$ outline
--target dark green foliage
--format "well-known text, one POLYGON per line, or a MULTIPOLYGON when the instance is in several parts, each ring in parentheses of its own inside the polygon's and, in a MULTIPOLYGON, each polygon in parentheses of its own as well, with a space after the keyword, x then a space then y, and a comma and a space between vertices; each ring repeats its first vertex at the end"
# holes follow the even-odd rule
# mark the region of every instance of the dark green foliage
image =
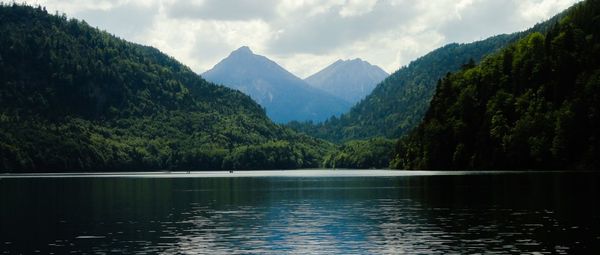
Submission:
POLYGON ((279 168, 283 169, 298 168, 298 166, 316 167, 318 165, 312 164, 305 164, 305 161, 314 162, 318 160, 313 152, 311 146, 299 145, 293 145, 286 141, 278 141, 274 142, 270 142, 257 145, 242 146, 234 149, 225 159, 225 167, 231 169, 251 169, 255 170, 264 169, 275 169, 279 168))
POLYGON ((206 82, 188 68, 153 48, 130 43, 88 26, 85 22, 69 19, 65 16, 49 15, 44 9, 12 4, 0 6, 0 171, 142 170, 171 169, 189 169, 254 168, 258 165, 268 168, 318 167, 324 150, 331 148, 329 144, 297 134, 270 121, 262 108, 242 93, 206 82), (258 159, 254 156, 261 153, 269 156, 258 159))
POLYGON ((545 33, 532 33, 518 42, 483 60, 481 64, 447 76, 438 83, 436 93, 423 121, 413 133, 398 143, 392 165, 397 168, 420 169, 597 169, 600 165, 598 158, 600 145, 600 15, 600 0, 587 0, 569 9, 565 18, 555 24, 545 33))
POLYGON ((340 146, 337 150, 333 151, 326 156, 324 160, 324 166, 331 168, 354 168, 358 169, 379 168, 387 168, 392 155, 395 141, 379 137, 366 140, 356 140, 350 141, 340 146))

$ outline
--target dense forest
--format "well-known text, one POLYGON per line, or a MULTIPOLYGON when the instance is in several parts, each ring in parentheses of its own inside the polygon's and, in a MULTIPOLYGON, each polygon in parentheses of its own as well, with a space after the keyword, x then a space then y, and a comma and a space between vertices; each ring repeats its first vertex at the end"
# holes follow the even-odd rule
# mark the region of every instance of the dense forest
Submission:
POLYGON ((0 172, 35 171, 140 170, 177 169, 195 170, 208 169, 298 168, 319 166, 324 155, 333 148, 331 144, 303 135, 299 135, 289 129, 274 124, 266 117, 264 109, 242 93, 209 83, 185 66, 154 48, 130 43, 64 15, 49 15, 43 7, 36 8, 17 4, 1 4, 0 9, 0 111, 0 172))
POLYGON ((446 76, 438 82, 436 92, 422 123, 412 133, 397 144, 392 167, 410 169, 597 169, 600 165, 600 68, 600 0, 587 0, 576 5, 568 10, 565 17, 555 23, 544 33, 535 32, 493 55, 484 59, 480 65, 465 66, 461 71, 446 76))
POLYGON ((388 168, 393 151, 395 142, 395 140, 378 137, 365 140, 355 140, 349 141, 339 146, 334 150, 330 151, 325 157, 323 162, 323 166, 329 168, 341 168, 364 169, 376 168, 377 169, 388 168))

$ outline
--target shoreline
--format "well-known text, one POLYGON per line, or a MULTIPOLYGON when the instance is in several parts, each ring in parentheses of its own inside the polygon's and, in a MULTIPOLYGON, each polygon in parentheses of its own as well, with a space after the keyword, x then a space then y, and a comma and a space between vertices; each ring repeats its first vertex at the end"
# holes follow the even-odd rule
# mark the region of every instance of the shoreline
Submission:
POLYGON ((356 177, 391 177, 414 176, 438 176, 461 175, 491 175, 500 174, 563 173, 599 173, 594 171, 549 170, 485 170, 469 171, 419 170, 361 169, 296 169, 294 170, 236 170, 232 172, 228 170, 210 171, 167 171, 145 172, 76 172, 72 173, 66 172, 44 173, 0 173, 0 179, 7 178, 15 179, 22 178, 206 178, 249 177, 356 177))

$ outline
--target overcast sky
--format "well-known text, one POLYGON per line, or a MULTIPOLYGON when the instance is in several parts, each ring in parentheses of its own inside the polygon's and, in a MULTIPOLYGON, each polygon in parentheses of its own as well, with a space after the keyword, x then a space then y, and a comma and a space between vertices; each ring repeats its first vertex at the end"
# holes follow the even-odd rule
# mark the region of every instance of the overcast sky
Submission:
POLYGON ((361 58, 381 67, 390 73, 432 50, 451 42, 470 42, 498 34, 523 30, 550 17, 577 2, 577 0, 342 0, 27 0, 31 4, 42 4, 51 12, 59 11, 70 17, 86 20, 89 24, 131 41, 155 47, 179 60, 199 73, 206 71, 232 51, 244 45, 249 46, 255 53, 269 57, 300 77, 304 78, 339 59, 361 58))

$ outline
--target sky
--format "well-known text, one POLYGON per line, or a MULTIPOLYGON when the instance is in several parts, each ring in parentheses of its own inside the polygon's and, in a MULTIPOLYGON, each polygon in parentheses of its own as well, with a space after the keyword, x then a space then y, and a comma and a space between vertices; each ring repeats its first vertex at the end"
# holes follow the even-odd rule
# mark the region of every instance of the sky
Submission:
POLYGON ((360 58, 381 67, 390 73, 433 50, 451 42, 466 43, 484 39, 492 35, 521 31, 549 18, 580 0, 335 0, 26 0, 29 4, 45 6, 51 13, 65 13, 69 18, 83 19, 89 24, 127 40, 155 47, 167 54, 174 57, 198 73, 208 70, 234 50, 242 46, 249 46, 255 53, 266 56, 301 78, 305 78, 339 59, 349 59, 360 58))

